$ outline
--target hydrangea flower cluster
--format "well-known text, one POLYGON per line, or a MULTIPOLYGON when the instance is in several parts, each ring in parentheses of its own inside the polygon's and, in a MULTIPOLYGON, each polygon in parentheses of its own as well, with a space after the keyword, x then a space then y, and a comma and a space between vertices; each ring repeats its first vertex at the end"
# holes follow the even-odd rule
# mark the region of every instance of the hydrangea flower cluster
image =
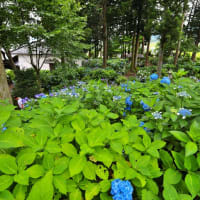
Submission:
POLYGON ((121 88, 126 90, 124 91, 126 92, 130 92, 132 90, 128 88, 128 84, 121 84, 121 88))
POLYGON ((119 179, 116 179, 112 181, 111 186, 111 193, 113 200, 131 200, 133 199, 132 196, 134 189, 129 181, 123 181, 119 179))
POLYGON ((150 107, 141 100, 140 103, 142 106, 145 112, 146 111, 150 111, 150 107))
POLYGON ((162 119, 162 112, 161 112, 155 111, 157 112, 153 112, 152 114, 155 120, 156 119, 162 119))
POLYGON ((191 111, 193 110, 189 110, 184 108, 180 108, 178 113, 177 114, 177 115, 181 115, 184 120, 187 116, 191 116, 192 115, 191 111))
POLYGON ((169 77, 163 77, 163 79, 161 79, 160 83, 165 84, 166 84, 170 85, 171 81, 170 81, 169 77))
POLYGON ((178 93, 177 92, 177 96, 181 97, 190 98, 192 97, 185 91, 183 91, 178 93))
POLYGON ((47 96, 43 93, 39 93, 41 94, 37 94, 36 93, 35 98, 39 99, 40 98, 46 98, 47 96))
POLYGON ((113 101, 117 101, 121 100, 121 96, 113 96, 113 101))
POLYGON ((153 80, 157 80, 159 78, 157 74, 155 73, 154 73, 150 75, 150 80, 152 81, 153 80))
POLYGON ((126 105, 125 111, 126 110, 131 111, 131 107, 133 103, 131 100, 131 97, 129 97, 131 96, 127 97, 125 101, 126 105))

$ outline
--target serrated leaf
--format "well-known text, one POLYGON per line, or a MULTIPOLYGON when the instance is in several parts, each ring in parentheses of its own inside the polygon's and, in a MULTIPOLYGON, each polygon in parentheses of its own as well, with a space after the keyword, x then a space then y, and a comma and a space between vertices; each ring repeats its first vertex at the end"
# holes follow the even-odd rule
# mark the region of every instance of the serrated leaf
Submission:
POLYGON ((96 165, 91 162, 88 161, 88 163, 87 161, 83 169, 83 173, 86 179, 91 180, 96 180, 96 165))
POLYGON ((80 171, 81 173, 86 163, 86 158, 83 156, 78 155, 74 157, 70 160, 69 167, 70 175, 73 176, 80 173, 80 171))
POLYGON ((196 153, 198 150, 197 144, 193 142, 188 142, 185 147, 185 156, 187 157, 192 155, 196 153))
POLYGON ((101 187, 97 184, 89 184, 86 190, 85 197, 86 200, 92 200, 95 196, 99 194, 100 188, 101 187))
POLYGON ((53 182, 55 186, 55 188, 57 188, 58 189, 60 193, 65 194, 67 193, 67 186, 65 178, 61 175, 57 176, 54 176, 53 178, 53 182))
POLYGON ((60 158, 56 160, 55 161, 55 166, 53 170, 53 173, 57 175, 60 174, 61 174, 68 168, 69 164, 69 158, 65 157, 61 157, 63 158, 60 158))

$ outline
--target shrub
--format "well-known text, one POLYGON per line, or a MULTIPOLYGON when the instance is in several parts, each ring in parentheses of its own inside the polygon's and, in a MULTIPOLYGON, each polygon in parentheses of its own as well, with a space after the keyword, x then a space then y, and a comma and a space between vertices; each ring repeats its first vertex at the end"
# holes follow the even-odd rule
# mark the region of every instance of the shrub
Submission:
POLYGON ((39 93, 39 88, 37 83, 37 79, 34 70, 30 69, 26 69, 28 70, 20 70, 16 71, 15 78, 15 84, 13 92, 13 96, 22 97, 22 98, 27 97, 34 97, 35 94, 39 93))

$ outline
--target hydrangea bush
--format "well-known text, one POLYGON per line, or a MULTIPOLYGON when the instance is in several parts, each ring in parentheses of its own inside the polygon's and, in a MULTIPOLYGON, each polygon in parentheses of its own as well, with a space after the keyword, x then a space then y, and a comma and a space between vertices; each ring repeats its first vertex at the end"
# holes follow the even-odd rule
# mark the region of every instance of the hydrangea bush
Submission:
POLYGON ((200 155, 199 151, 200 139, 200 84, 190 79, 183 78, 172 82, 160 83, 161 79, 154 79, 145 83, 137 82, 128 82, 125 86, 110 85, 100 82, 92 81, 88 83, 80 82, 76 85, 56 92, 51 91, 50 95, 42 94, 36 95, 37 99, 27 100, 25 110, 14 110, 14 106, 1 102, 0 106, 0 199, 14 200, 57 200, 61 199, 72 200, 122 200, 163 200, 191 200, 200 198, 200 155), (179 95, 182 91, 188 95, 179 95))

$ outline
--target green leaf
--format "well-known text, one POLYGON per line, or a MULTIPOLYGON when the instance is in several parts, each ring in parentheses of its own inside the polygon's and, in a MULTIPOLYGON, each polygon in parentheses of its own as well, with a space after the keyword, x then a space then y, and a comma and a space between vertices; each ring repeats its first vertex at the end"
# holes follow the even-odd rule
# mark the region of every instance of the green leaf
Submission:
POLYGON ((196 121, 194 121, 191 126, 190 129, 190 131, 188 133, 191 138, 195 141, 199 141, 200 139, 200 124, 196 121))
POLYGON ((172 154, 176 165, 180 170, 183 170, 185 168, 184 165, 184 154, 173 151, 172 150, 172 154))
POLYGON ((52 172, 50 170, 43 178, 35 183, 32 188, 27 199, 28 200, 53 200, 54 190, 52 182, 53 180, 52 172))
POLYGON ((15 133, 4 133, 0 134, 0 149, 4 149, 13 148, 23 147, 24 145, 23 141, 22 136, 20 133, 18 134, 14 132, 15 133))
POLYGON ((111 183, 110 180, 104 180, 100 182, 100 188, 101 192, 108 192, 109 191, 111 187, 111 183))
POLYGON ((112 113, 111 112, 107 114, 107 117, 111 119, 116 119, 120 116, 116 115, 118 114, 112 113))
POLYGON ((198 175, 194 173, 189 173, 191 174, 187 174, 185 178, 185 182, 188 189, 192 196, 192 198, 195 198, 200 191, 200 179, 199 175, 198 175))
POLYGON ((179 197, 177 192, 174 186, 166 184, 164 187, 163 196, 165 200, 179 200, 179 197))
MULTIPOLYGON (((2 192, 0 192, 0 200, 15 200, 13 196, 10 192, 11 191, 6 190, 2 192)), ((16 200, 17 200, 17 199, 16 198, 16 200)), ((21 198, 21 200, 22 200, 22 199, 21 198)))
POLYGON ((29 172, 24 171, 20 172, 20 173, 15 175, 14 177, 14 181, 22 185, 29 185, 29 177, 28 173, 29 172))
POLYGON ((99 161, 103 162, 105 166, 110 167, 110 166, 112 163, 114 159, 113 155, 111 151, 107 149, 100 149, 100 148, 96 150, 94 154, 95 159, 98 161, 99 161))
POLYGON ((159 200, 159 198, 150 191, 149 191, 145 189, 143 189, 142 192, 142 200, 159 200))
POLYGON ((85 197, 86 200, 92 200, 95 196, 99 194, 100 188, 101 187, 97 184, 89 184, 86 190, 85 197))
POLYGON ((0 115, 0 125, 4 124, 9 118, 11 114, 11 113, 14 109, 14 106, 12 105, 6 105, 1 103, 0 106, 0 112, 1 110, 0 115))
POLYGON ((55 166, 53 170, 53 173, 57 175, 60 174, 61 174, 68 168, 69 164, 69 158, 65 157, 61 157, 63 158, 60 158, 56 160, 55 161, 55 166))
POLYGON ((65 178, 61 175, 57 176, 54 176, 53 178, 53 182, 55 186, 55 188, 57 188, 58 189, 60 193, 65 194, 67 193, 67 186, 65 178))
POLYGON ((180 131, 170 131, 171 134, 177 139, 183 142, 187 142, 186 143, 190 141, 189 137, 184 133, 180 131))
POLYGON ((11 175, 12 174, 16 174, 17 172, 17 166, 15 157, 11 156, 7 154, 0 154, 0 171, 4 172, 3 173, 11 175))
POLYGON ((77 151, 75 147, 70 143, 64 143, 66 144, 62 144, 62 152, 66 155, 70 157, 73 157, 77 155, 77 151))
POLYGON ((85 128, 85 124, 84 120, 80 117, 77 117, 77 119, 73 121, 72 120, 72 124, 71 122, 73 128, 77 131, 81 131, 85 128))
POLYGON ((45 153, 44 155, 43 162, 43 166, 46 170, 50 170, 53 169, 54 165, 54 158, 53 154, 45 153))
POLYGON ((123 147, 122 143, 121 143, 117 141, 113 141, 110 143, 110 147, 116 152, 120 154, 122 154, 123 148, 123 147))
POLYGON ((163 163, 166 168, 170 168, 173 167, 173 160, 170 154, 166 151, 162 149, 160 151, 160 157, 163 163))
POLYGON ((35 159, 36 155, 37 154, 33 152, 32 149, 26 148, 28 149, 24 149, 19 152, 17 156, 17 161, 19 168, 19 169, 23 169, 28 165, 32 164, 35 159))
POLYGON ((151 145, 151 139, 146 133, 143 137, 143 143, 146 149, 147 148, 151 145))
POLYGON ((78 155, 74 157, 70 160, 69 167, 70 175, 73 176, 80 173, 83 169, 86 163, 86 158, 83 156, 78 155))
POLYGON ((178 184, 180 181, 182 177, 181 173, 180 172, 175 170, 171 168, 170 168, 166 170, 164 176, 164 185, 167 184, 178 184))
POLYGON ((101 193, 100 196, 100 200, 112 200, 112 197, 110 196, 106 193, 101 193))
POLYGON ((159 191, 159 188, 156 182, 151 179, 148 179, 147 181, 147 185, 146 185, 149 191, 150 190, 153 194, 158 195, 159 191))
POLYGON ((6 175, 2 175, 1 177, 0 175, 0 191, 4 191, 5 190, 9 187, 10 187, 11 184, 12 186, 13 181, 13 177, 11 176, 6 175))
POLYGON ((82 199, 82 194, 80 190, 78 189, 74 190, 74 191, 70 193, 70 200, 82 200, 83 198, 82 199))
POLYGON ((190 155, 192 156, 185 157, 184 162, 184 167, 189 171, 196 171, 198 169, 198 165, 196 157, 194 155, 190 155))
POLYGON ((197 144, 193 142, 188 142, 185 147, 185 156, 187 157, 196 153, 198 150, 197 144))
POLYGON ((87 161, 89 162, 86 162, 85 167, 83 169, 83 173, 86 179, 91 180, 96 180, 96 165, 91 162, 87 161))
POLYGON ((97 165, 96 169, 96 173, 98 177, 104 180, 107 180, 109 176, 109 173, 107 168, 106 168, 102 165, 97 165))
POLYGON ((15 200, 25 200, 27 190, 27 186, 22 186, 24 185, 17 184, 14 189, 13 194, 15 198, 15 200))
POLYGON ((37 164, 35 165, 34 165, 27 169, 27 171, 30 177, 33 178, 38 178, 44 175, 44 170, 43 166, 37 164))
POLYGON ((49 140, 47 143, 46 148, 45 149, 50 153, 57 153, 61 152, 61 149, 57 141, 53 141, 49 140))
POLYGON ((186 194, 179 194, 179 199, 182 200, 193 200, 193 199, 190 195, 186 194))

